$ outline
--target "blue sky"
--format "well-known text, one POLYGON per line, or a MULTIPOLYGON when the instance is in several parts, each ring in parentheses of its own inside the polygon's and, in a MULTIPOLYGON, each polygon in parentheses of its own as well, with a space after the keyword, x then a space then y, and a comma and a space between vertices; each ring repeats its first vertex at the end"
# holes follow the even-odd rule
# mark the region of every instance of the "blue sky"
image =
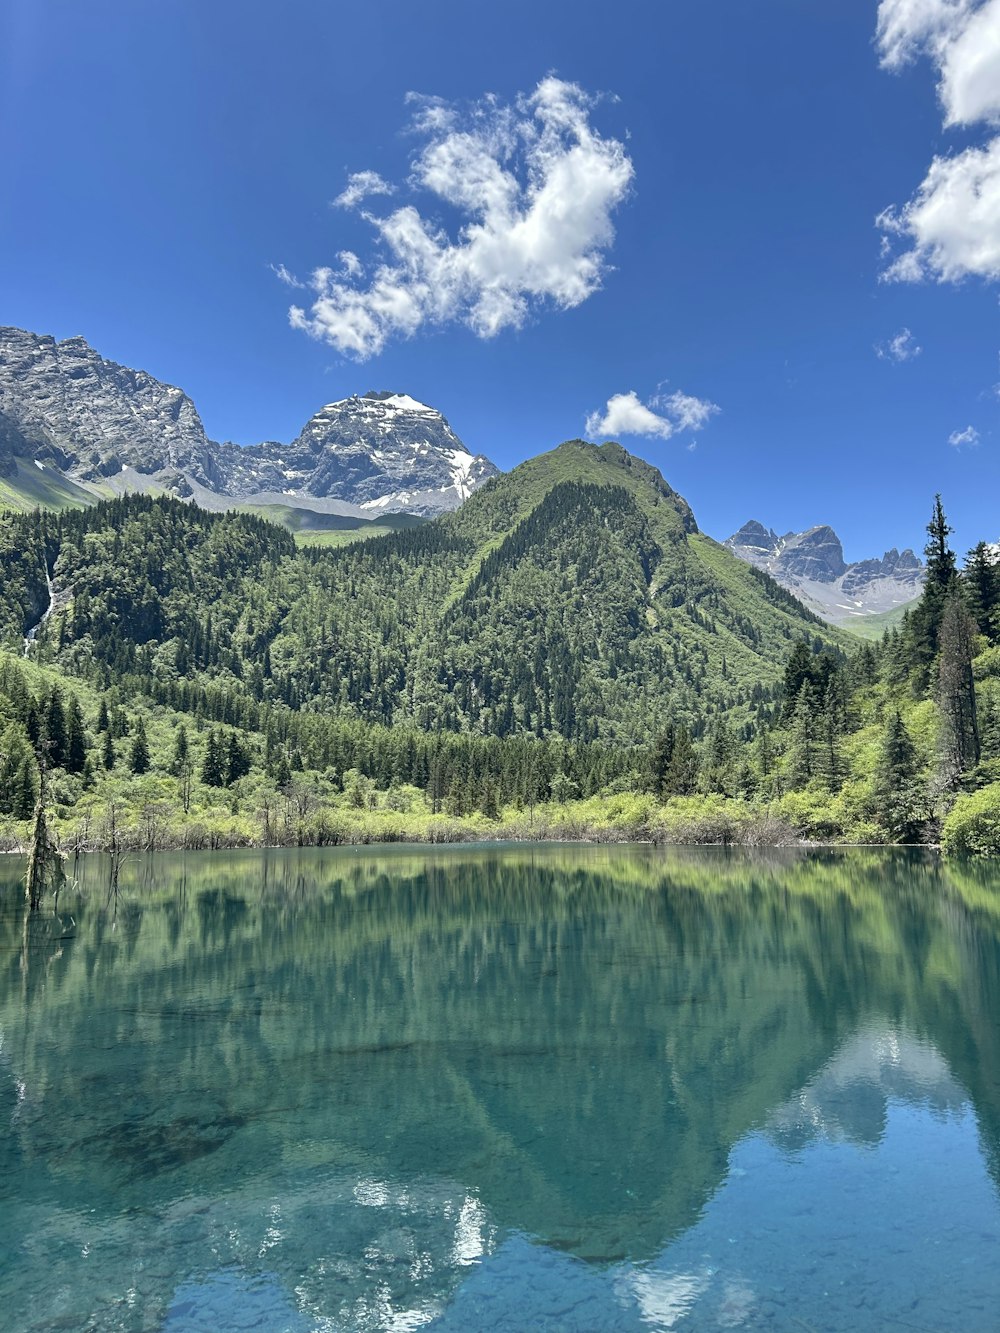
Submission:
POLYGON ((1000 105, 1000 0, 871 0, 607 4, 374 0, 364 6, 292 0, 281 6, 248 0, 5 0, 0 12, 0 321, 61 337, 81 332, 102 354, 182 386, 195 400, 211 436, 244 442, 291 438, 322 403, 373 387, 405 391, 442 409, 467 445, 505 466, 606 423, 690 499, 702 528, 721 539, 751 516, 782 530, 832 522, 853 559, 896 545, 920 545, 934 491, 942 490, 961 551, 981 536, 1000 537, 998 440, 1000 204, 992 130, 1000 105), (393 191, 334 206, 358 173, 373 173, 393 191), (513 247, 503 218, 522 223, 513 247), (369 294, 381 264, 381 304, 369 294))

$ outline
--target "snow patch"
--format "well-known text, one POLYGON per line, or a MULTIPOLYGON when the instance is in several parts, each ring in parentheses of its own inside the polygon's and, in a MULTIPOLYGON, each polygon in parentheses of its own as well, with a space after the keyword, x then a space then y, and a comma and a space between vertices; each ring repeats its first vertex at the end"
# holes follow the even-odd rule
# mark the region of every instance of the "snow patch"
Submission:
POLYGON ((436 410, 404 394, 399 394, 383 400, 386 406, 390 405, 399 410, 419 412, 430 412, 438 415, 436 410))
POLYGON ((34 464, 38 469, 44 471, 44 465, 40 460, 34 459, 34 464))

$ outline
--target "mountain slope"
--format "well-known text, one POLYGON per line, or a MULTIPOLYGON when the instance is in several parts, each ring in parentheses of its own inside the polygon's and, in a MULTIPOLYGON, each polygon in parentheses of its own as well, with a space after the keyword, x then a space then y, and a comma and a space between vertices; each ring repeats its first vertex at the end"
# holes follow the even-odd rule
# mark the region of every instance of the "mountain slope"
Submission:
POLYGON ((924 567, 913 551, 890 549, 882 557, 847 564, 839 538, 832 528, 822 524, 800 533, 791 532, 782 537, 753 519, 723 543, 735 555, 769 574, 828 622, 849 627, 857 620, 859 632, 866 633, 866 619, 901 608, 919 596, 924 580, 924 567))
MULTIPOLYGON (((453 515, 339 550, 297 549, 286 533, 247 515, 214 516, 175 501, 133 497, 81 512, 38 518, 9 516, 0 523, 0 569, 15 551, 44 550, 56 584, 57 608, 42 630, 39 651, 71 669, 147 690, 179 690, 182 680, 215 681, 258 700, 381 724, 504 736, 520 734, 643 744, 668 722, 685 723, 697 734, 720 713, 738 733, 768 714, 794 643, 834 648, 847 643, 772 581, 699 532, 690 509, 653 468, 614 446, 571 442, 489 483, 453 515)), ((9 643, 22 636, 47 600, 44 566, 21 558, 18 577, 21 594, 7 609, 4 626, 9 643)))
POLYGON ((292 702, 308 698, 323 708, 349 707, 372 720, 502 734, 517 732, 634 743, 672 719, 698 729, 722 710, 738 730, 768 708, 792 644, 804 640, 834 647, 844 642, 765 575, 750 569, 697 530, 690 508, 651 467, 617 447, 570 442, 489 483, 459 510, 416 532, 395 535, 313 559, 309 589, 293 603, 270 652, 275 685, 292 702))
MULTIPOLYGON (((73 503, 130 492, 165 493, 195 499, 207 509, 226 510, 237 502, 298 508, 361 517, 400 511, 429 515, 453 509, 498 470, 486 457, 471 454, 439 412, 403 394, 374 392, 327 405, 312 417, 292 444, 270 442, 246 448, 210 441, 192 400, 180 389, 102 358, 80 337, 60 341, 11 328, 0 328, 0 483, 0 504, 24 508, 31 504, 30 467, 45 467, 70 488, 73 503)), ((57 508, 61 498, 57 487, 45 503, 57 508)))

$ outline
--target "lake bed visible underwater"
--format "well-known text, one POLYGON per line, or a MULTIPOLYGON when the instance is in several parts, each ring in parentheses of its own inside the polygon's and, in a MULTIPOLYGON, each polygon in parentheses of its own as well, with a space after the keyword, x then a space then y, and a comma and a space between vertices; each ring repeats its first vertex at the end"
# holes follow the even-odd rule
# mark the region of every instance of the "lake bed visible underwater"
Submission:
POLYGON ((723 1329, 871 1333, 900 1329, 994 1333, 1000 1326, 1000 866, 946 867, 935 855, 894 851, 737 853, 636 848, 524 847, 264 852, 134 858, 111 894, 106 860, 81 860, 72 886, 33 917, 26 912, 17 860, 0 861, 0 1325, 13 1333, 47 1330, 300 1333, 363 1330, 531 1333, 723 1329))

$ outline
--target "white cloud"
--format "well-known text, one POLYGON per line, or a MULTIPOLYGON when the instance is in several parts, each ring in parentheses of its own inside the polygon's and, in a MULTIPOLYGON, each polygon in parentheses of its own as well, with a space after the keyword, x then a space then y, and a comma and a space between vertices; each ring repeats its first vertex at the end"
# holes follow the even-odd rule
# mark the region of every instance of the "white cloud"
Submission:
POLYGON ((879 359, 887 360, 897 363, 904 363, 914 359, 922 353, 922 347, 916 343, 915 339, 909 328, 904 328, 884 343, 876 345, 875 351, 879 359))
POLYGON ((664 410, 672 420, 676 429, 681 429, 701 430, 711 417, 721 411, 716 404, 677 391, 668 396, 658 396, 652 400, 654 406, 664 410))
POLYGON ((271 264, 269 266, 272 272, 286 285, 295 288, 306 289, 306 284, 302 282, 292 273, 287 268, 282 262, 277 265, 271 264))
MULTIPOLYGON (((1000 135, 951 156, 935 157, 925 178, 911 200, 901 208, 886 209, 875 221, 883 234, 882 257, 891 259, 882 276, 886 281, 957 281, 969 275, 991 280, 1000 279, 1000 135)), ((923 53, 936 65, 945 126, 1000 123, 1000 0, 882 0, 878 14, 877 41, 884 67, 897 68, 923 53)))
POLYGON ((974 446, 978 444, 980 437, 978 431, 971 425, 961 431, 955 431, 949 437, 948 444, 956 448, 961 448, 967 446, 974 446))
POLYGON ((972 274, 992 281, 1000 276, 1000 137, 995 138, 985 149, 971 148, 955 156, 936 158, 915 197, 899 211, 887 210, 877 221, 885 234, 903 238, 911 246, 894 259, 882 275, 886 281, 919 281, 927 277, 940 281, 957 281, 972 274))
MULTIPOLYGON (((409 185, 458 210, 464 219, 454 237, 409 203, 382 217, 362 214, 374 229, 383 253, 366 288, 353 281, 359 274, 316 269, 309 282, 315 298, 309 309, 291 308, 291 324, 361 360, 379 353, 391 337, 413 335, 421 326, 462 322, 484 339, 521 324, 546 301, 564 309, 578 305, 599 288, 606 270, 605 255, 614 238, 611 213, 626 197, 634 171, 620 141, 604 138, 589 123, 594 100, 577 85, 549 77, 510 107, 490 97, 461 114, 438 99, 409 98, 416 107, 411 128, 427 141, 412 164, 409 185)), ((376 173, 357 173, 337 202, 348 204, 353 183, 376 173)))
POLYGON ((928 50, 936 50, 965 20, 971 7, 967 0, 882 0, 878 10, 876 39, 884 68, 896 69, 910 62, 918 54, 928 50))
POLYGON ((394 191, 394 187, 383 179, 376 171, 367 170, 350 174, 348 183, 344 190, 332 202, 335 207, 354 208, 367 197, 391 195, 394 191))
POLYGON ((608 401, 604 412, 597 411, 587 416, 584 432, 590 437, 612 437, 620 435, 657 436, 666 439, 674 433, 675 427, 667 418, 659 415, 642 403, 633 390, 626 393, 613 395, 608 401))
POLYGON ((616 438, 623 435, 658 437, 666 440, 680 430, 699 430, 720 410, 716 404, 677 392, 668 397, 656 396, 647 404, 641 401, 634 390, 611 396, 603 412, 599 410, 587 416, 584 433, 590 438, 616 438))

